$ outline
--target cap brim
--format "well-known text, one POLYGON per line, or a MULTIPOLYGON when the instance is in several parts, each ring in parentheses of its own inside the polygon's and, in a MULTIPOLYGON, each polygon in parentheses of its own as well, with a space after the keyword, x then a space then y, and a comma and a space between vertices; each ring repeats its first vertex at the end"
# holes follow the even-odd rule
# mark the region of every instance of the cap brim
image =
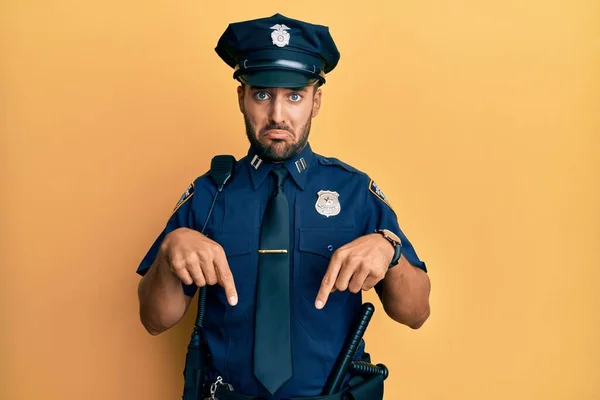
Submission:
POLYGON ((300 72, 285 70, 262 70, 244 74, 239 77, 240 80, 249 85, 255 87, 266 87, 302 88, 313 84, 319 80, 306 74, 300 72))

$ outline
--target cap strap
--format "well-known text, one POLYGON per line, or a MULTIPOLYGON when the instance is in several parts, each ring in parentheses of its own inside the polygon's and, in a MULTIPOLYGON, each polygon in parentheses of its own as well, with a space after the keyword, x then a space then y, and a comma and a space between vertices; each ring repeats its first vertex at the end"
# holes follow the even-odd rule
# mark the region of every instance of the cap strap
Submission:
POLYGON ((283 59, 279 59, 264 61, 252 61, 248 59, 245 59, 237 64, 234 69, 234 78, 236 78, 240 75, 250 71, 257 70, 280 69, 306 73, 319 79, 325 79, 325 74, 322 69, 313 64, 312 66, 298 61, 283 59))

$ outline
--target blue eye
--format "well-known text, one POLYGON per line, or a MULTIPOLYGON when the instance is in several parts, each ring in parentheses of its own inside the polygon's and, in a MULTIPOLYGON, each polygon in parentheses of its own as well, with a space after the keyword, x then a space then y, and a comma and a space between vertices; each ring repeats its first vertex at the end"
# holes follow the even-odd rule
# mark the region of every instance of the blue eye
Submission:
POLYGON ((299 94, 295 93, 290 96, 290 97, 292 101, 296 102, 301 100, 301 96, 299 94))
POLYGON ((259 92, 255 94, 255 97, 259 100, 264 100, 268 98, 268 93, 264 92, 259 92))

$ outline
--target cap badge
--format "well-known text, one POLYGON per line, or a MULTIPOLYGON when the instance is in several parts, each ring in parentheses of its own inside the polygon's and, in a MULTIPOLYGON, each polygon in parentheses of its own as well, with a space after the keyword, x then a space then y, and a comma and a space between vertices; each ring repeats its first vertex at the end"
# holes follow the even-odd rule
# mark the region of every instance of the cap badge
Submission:
POLYGON ((273 44, 279 47, 283 47, 289 44, 290 34, 286 30, 290 28, 285 25, 279 24, 274 25, 270 28, 275 30, 271 34, 273 44))
POLYGON ((318 213, 327 217, 334 216, 339 214, 341 210, 341 206, 339 200, 339 194, 334 191, 322 190, 317 193, 318 197, 315 207, 318 213))

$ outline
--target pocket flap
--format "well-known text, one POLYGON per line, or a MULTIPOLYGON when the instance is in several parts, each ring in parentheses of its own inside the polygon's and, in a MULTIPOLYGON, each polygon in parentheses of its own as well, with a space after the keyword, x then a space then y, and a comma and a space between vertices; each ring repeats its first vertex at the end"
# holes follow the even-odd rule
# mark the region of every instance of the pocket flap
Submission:
POLYGON ((231 257, 249 253, 251 251, 250 244, 251 235, 250 232, 246 232, 242 233, 237 232, 227 233, 220 232, 214 234, 212 240, 218 243, 222 246, 227 257, 231 257))
POLYGON ((355 239, 356 237, 355 229, 300 229, 299 250, 302 251, 320 255, 327 258, 331 258, 332 254, 339 248, 355 239))

